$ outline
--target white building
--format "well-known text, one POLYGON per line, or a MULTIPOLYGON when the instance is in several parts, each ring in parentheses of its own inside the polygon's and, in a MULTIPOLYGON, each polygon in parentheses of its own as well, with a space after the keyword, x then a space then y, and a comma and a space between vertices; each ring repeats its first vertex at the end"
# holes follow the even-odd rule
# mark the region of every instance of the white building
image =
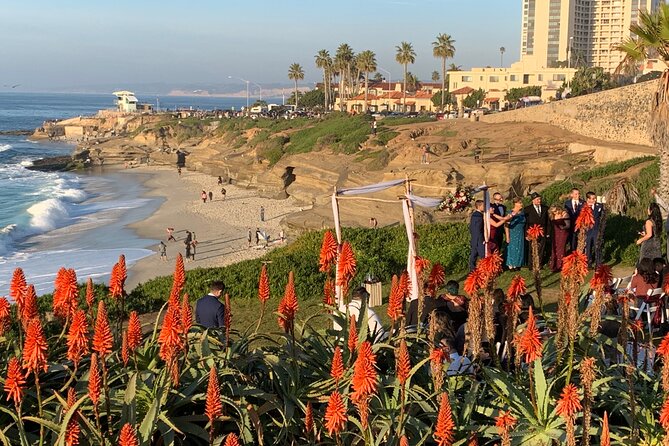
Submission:
POLYGON ((117 99, 117 111, 125 113, 133 113, 137 111, 137 107, 138 101, 133 92, 127 91, 118 91, 113 93, 117 99))

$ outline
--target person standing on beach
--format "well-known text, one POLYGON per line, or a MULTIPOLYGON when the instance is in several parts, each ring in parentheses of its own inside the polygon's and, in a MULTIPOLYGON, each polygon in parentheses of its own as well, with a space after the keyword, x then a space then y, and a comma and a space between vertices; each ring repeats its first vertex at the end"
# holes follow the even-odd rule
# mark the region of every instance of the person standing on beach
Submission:
POLYGON ((281 229, 279 235, 280 240, 282 244, 285 243, 285 234, 283 229, 281 229))
POLYGON ((192 244, 190 239, 186 239, 185 241, 184 239, 185 251, 185 260, 188 262, 191 256, 191 250, 192 244))
POLYGON ((225 289, 225 284, 221 281, 213 281, 210 285, 208 294, 199 299, 196 303, 195 313, 196 317, 196 323, 206 328, 218 328, 224 326, 225 312, 225 305, 219 300, 225 289))
POLYGON ((197 244, 198 244, 197 240, 194 239, 191 243, 190 245, 191 247, 191 260, 195 261, 196 249, 197 244))
POLYGON ((227 192, 225 188, 221 188, 222 200, 224 201, 226 197, 226 194, 227 192))
POLYGON ((219 186, 223 184, 223 181, 221 176, 218 176, 218 180, 217 183, 219 186))
POLYGON ((260 230, 257 226, 255 233, 255 244, 258 245, 260 237, 260 230))
POLYGON ((173 227, 169 227, 166 229, 168 236, 167 241, 176 241, 176 240, 173 234, 174 229, 173 227))
POLYGON ((204 204, 205 202, 206 204, 207 198, 207 194, 205 190, 202 190, 201 194, 201 198, 204 204))
POLYGON ((260 221, 263 222, 265 221, 265 210, 264 206, 261 206, 260 209, 260 221))
POLYGON ((251 246, 252 236, 252 232, 250 228, 248 228, 247 240, 248 244, 248 248, 252 247, 251 246))
POLYGON ((213 200, 213 192, 211 191, 208 192, 209 201, 212 202, 213 200))
POLYGON ((161 261, 167 261, 166 249, 166 245, 161 239, 159 246, 160 257, 161 261))

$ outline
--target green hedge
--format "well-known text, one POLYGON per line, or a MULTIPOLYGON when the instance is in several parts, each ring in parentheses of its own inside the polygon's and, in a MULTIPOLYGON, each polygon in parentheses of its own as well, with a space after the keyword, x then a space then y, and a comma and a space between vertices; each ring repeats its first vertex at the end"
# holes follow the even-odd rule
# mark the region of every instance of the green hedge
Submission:
POLYGON ((583 182, 587 182, 593 179, 602 178, 624 172, 636 165, 656 159, 654 156, 646 156, 618 162, 609 163, 575 175, 575 178, 583 182))

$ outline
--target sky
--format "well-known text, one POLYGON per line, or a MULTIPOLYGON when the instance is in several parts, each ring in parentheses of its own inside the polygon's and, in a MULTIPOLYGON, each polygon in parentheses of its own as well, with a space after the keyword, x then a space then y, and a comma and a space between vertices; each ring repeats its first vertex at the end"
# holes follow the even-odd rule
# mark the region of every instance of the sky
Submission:
POLYGON ((347 43, 357 52, 368 49, 375 51, 378 65, 390 73, 391 79, 401 79, 402 67, 394 61, 395 48, 402 40, 412 43, 417 54, 416 63, 408 69, 422 80, 429 80, 433 70, 440 70, 440 62, 432 56, 431 44, 438 33, 448 33, 455 39, 456 55, 452 62, 465 68, 500 64, 500 46, 506 47, 503 64, 507 65, 519 59, 521 0, 249 0, 243 1, 221 0, 116 0, 103 2, 86 0, 2 0, 0 19, 0 91, 6 90, 5 85, 20 84, 23 91, 41 91, 127 84, 165 85, 169 87, 240 83, 236 78, 244 78, 256 83, 290 83, 287 78, 288 66, 295 61, 304 67, 306 85, 319 81, 322 73, 314 66, 314 56, 320 49, 328 49, 333 56, 339 43, 347 43))

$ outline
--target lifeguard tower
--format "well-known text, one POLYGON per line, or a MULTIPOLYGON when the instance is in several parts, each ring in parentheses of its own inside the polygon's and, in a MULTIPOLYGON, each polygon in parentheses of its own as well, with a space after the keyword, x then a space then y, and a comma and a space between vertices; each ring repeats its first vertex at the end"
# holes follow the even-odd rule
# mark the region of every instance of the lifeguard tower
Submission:
POLYGON ((127 91, 117 91, 113 93, 117 99, 117 111, 124 113, 133 113, 137 112, 137 105, 138 101, 133 92, 127 91))

